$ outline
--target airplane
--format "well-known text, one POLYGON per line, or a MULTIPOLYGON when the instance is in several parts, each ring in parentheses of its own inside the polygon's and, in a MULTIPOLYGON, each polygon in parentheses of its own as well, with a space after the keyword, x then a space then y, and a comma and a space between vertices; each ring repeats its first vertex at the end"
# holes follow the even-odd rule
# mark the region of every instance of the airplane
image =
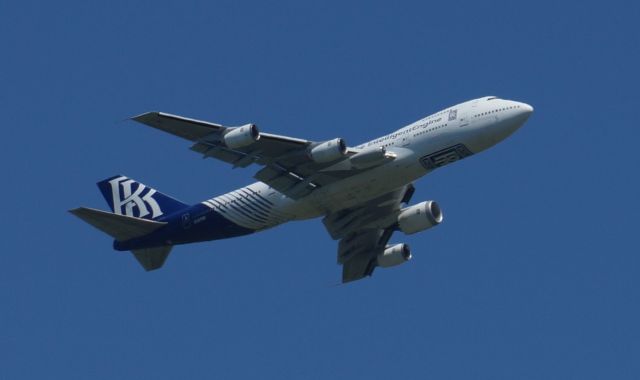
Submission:
POLYGON ((253 164, 261 167, 253 177, 258 181, 247 186, 193 205, 188 205, 123 175, 110 177, 97 184, 112 212, 83 207, 69 210, 72 214, 114 238, 113 248, 118 251, 131 251, 146 271, 161 269, 174 245, 230 238, 266 230, 286 222, 320 217, 331 238, 338 241, 337 262, 342 265, 342 283, 370 277, 376 267, 388 268, 405 263, 413 257, 407 243, 388 244, 392 234, 397 231, 410 235, 439 225, 443 220, 443 213, 436 201, 430 200, 408 205, 415 190, 413 182, 432 171, 487 149, 508 137, 525 123, 534 110, 529 104, 488 96, 461 103, 435 113, 382 137, 350 148, 341 137, 319 142, 261 132, 255 124, 227 127, 219 124, 158 112, 149 112, 133 117, 135 121, 193 142, 191 149, 206 158, 215 158, 241 169, 253 164))

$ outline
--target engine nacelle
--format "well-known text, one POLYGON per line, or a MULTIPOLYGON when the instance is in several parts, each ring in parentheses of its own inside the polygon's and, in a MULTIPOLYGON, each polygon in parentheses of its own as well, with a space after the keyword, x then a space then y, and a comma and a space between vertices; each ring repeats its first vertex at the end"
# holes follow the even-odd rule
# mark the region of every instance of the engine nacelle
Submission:
POLYGON ((345 156, 347 151, 347 146, 343 139, 339 138, 335 138, 337 139, 330 140, 320 144, 314 147, 309 151, 309 155, 314 162, 320 163, 331 162, 341 158, 345 156))
POLYGON ((379 165, 396 158, 396 153, 386 151, 384 147, 376 147, 372 148, 366 149, 350 157, 349 160, 353 168, 358 169, 363 169, 379 165))
POLYGON ((443 219, 443 214, 438 204, 434 201, 425 201, 418 204, 402 209, 398 217, 398 223, 400 230, 406 234, 411 234, 428 229, 441 223, 443 219))
POLYGON ((392 246, 387 246, 385 250, 377 256, 377 262, 378 266, 387 268, 388 267, 399 265, 408 261, 412 258, 411 251, 409 245, 404 243, 400 243, 392 246))
POLYGON ((260 139, 260 134, 258 128, 253 124, 247 124, 242 126, 234 128, 227 132, 223 137, 224 142, 227 147, 233 149, 241 148, 250 145, 254 143, 260 139))

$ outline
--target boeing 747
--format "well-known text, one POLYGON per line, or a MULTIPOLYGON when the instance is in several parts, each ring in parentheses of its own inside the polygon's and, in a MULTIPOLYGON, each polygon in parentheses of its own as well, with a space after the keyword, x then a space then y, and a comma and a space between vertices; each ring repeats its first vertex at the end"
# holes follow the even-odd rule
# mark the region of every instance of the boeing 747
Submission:
POLYGON ((162 267, 172 248, 176 245, 242 236, 271 228, 286 222, 320 217, 330 236, 338 242, 337 262, 342 265, 342 282, 348 282, 371 276, 376 266, 385 268, 403 264, 412 258, 410 248, 406 243, 389 244, 395 231, 412 234, 429 229, 443 222, 443 214, 437 202, 430 200, 408 205, 414 192, 413 182, 432 171, 485 150, 503 140, 522 126, 533 112, 533 108, 525 103, 488 96, 452 106, 408 125, 392 133, 350 148, 341 137, 319 142, 261 132, 255 124, 231 127, 160 112, 151 112, 132 117, 135 121, 191 141, 191 149, 206 158, 214 158, 240 168, 256 165, 261 168, 253 176, 258 182, 190 206, 122 175, 114 176, 97 183, 112 212, 82 207, 69 212, 114 238, 114 250, 130 251, 147 271, 162 267))

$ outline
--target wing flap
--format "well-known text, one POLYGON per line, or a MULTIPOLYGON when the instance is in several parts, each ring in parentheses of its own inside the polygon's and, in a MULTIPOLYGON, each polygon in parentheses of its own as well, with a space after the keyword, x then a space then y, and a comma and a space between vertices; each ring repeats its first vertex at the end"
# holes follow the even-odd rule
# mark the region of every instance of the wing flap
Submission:
POLYGON ((247 154, 237 151, 233 150, 217 145, 213 145, 205 143, 196 143, 190 149, 194 151, 202 154, 204 158, 215 158, 222 161, 232 164, 234 164, 247 157, 247 154))
POLYGON ((365 229, 385 229, 395 223, 400 203, 405 203, 409 201, 412 195, 415 190, 412 184, 408 185, 369 201, 362 205, 357 207, 341 210, 337 212, 329 214, 323 218, 323 224, 333 239, 342 239, 357 231, 365 229))
POLYGON ((367 255, 360 255, 362 256, 357 256, 343 264, 342 278, 342 282, 345 283, 354 281, 359 280, 367 276, 371 276, 375 268, 375 256, 371 257, 367 255))
POLYGON ((383 252, 393 233, 396 229, 397 213, 402 203, 409 201, 414 191, 413 185, 410 184, 372 200, 358 207, 342 210, 328 215, 322 220, 333 239, 341 239, 338 245, 337 262, 343 265, 342 282, 348 282, 358 280, 367 276, 371 276, 377 264, 377 256, 383 252))
POLYGON ((265 183, 288 196, 295 199, 306 196, 316 188, 359 173, 363 170, 353 168, 349 165, 336 165, 359 151, 352 148, 347 150, 346 155, 332 162, 316 162, 311 159, 307 151, 318 143, 302 139, 261 132, 258 140, 247 146, 231 149, 225 145, 223 136, 230 127, 208 122, 160 112, 148 112, 132 118, 133 120, 152 127, 194 142, 190 149, 201 154, 206 158, 215 158, 237 167, 246 167, 254 163, 266 167, 255 174, 255 178, 265 183), (324 169, 333 167, 330 171, 323 172, 324 169))
POLYGON ((383 252, 393 233, 396 229, 392 226, 385 229, 380 229, 364 230, 353 233, 340 241, 338 252, 338 262, 343 265, 343 282, 348 282, 358 280, 367 276, 371 276, 377 265, 377 256, 383 252))
POLYGON ((317 185, 310 181, 311 177, 306 179, 278 165, 268 165, 256 173, 253 177, 256 179, 267 184, 278 191, 294 199, 298 199, 307 195, 317 188, 317 185))

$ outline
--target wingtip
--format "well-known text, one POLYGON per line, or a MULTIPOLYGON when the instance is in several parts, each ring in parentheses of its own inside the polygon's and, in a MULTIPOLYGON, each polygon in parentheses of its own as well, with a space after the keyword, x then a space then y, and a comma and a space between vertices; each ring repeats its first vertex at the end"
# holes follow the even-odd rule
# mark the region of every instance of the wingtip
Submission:
POLYGON ((159 112, 157 111, 149 111, 151 112, 146 112, 141 114, 130 117, 129 120, 131 120, 141 122, 147 118, 151 116, 155 116, 159 115, 159 112))

